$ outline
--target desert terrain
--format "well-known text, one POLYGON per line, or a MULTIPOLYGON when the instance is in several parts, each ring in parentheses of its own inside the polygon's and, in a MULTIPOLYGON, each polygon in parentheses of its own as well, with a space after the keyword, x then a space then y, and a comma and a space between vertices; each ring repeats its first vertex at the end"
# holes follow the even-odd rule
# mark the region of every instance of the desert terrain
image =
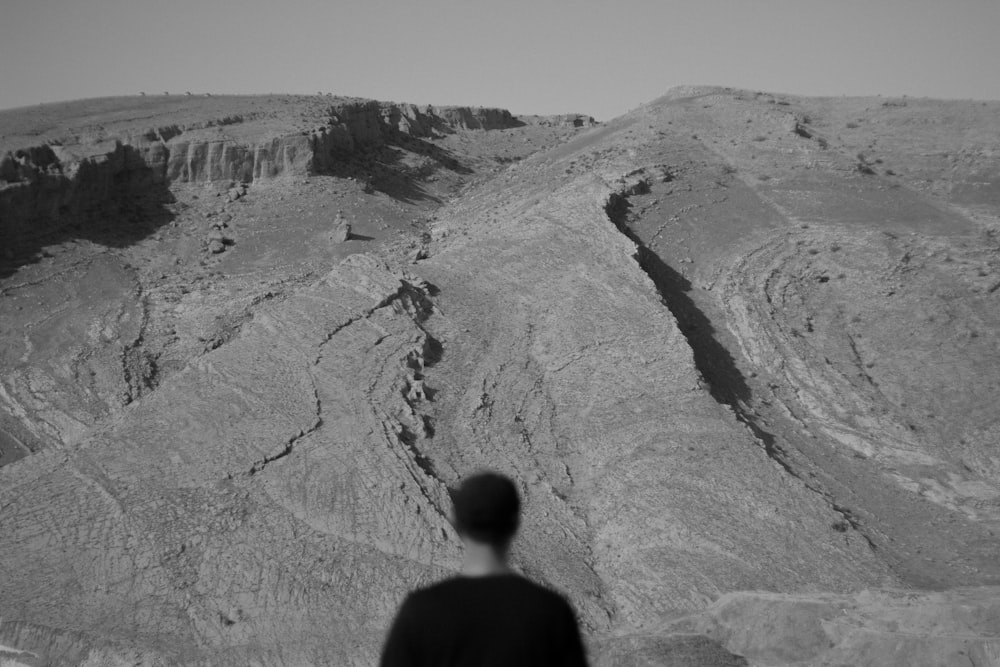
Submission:
POLYGON ((527 508, 513 563, 524 575, 563 591, 575 606, 594 665, 1000 665, 1000 103, 902 98, 810 98, 735 89, 685 87, 603 124, 584 114, 518 117, 500 108, 438 107, 316 96, 150 96, 96 99, 0 112, 0 663, 14 665, 375 664, 386 625, 408 589, 455 573, 461 545, 450 523, 449 488, 471 471, 492 467, 517 479, 527 508))

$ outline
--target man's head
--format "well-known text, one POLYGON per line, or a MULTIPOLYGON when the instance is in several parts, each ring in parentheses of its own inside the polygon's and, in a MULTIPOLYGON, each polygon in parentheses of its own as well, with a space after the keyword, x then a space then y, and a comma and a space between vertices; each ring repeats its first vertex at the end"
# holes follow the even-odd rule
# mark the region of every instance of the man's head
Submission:
POLYGON ((497 473, 486 471, 467 477, 452 495, 456 530, 463 539, 489 545, 501 551, 506 549, 519 527, 520 501, 516 487, 510 479, 497 473))

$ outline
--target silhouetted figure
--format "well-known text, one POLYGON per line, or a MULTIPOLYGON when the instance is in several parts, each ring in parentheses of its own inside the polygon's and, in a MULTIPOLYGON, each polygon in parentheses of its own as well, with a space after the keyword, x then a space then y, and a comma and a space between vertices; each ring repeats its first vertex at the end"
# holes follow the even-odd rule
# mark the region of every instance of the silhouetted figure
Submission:
POLYGON ((573 610, 563 597, 512 572, 506 562, 510 544, 519 526, 520 502, 516 488, 510 479, 496 473, 484 472, 467 478, 453 496, 455 526, 465 546, 463 571, 461 575, 411 593, 402 604, 385 643, 381 661, 381 667, 531 666, 546 667, 558 666, 573 667, 586 666, 586 660, 573 610))

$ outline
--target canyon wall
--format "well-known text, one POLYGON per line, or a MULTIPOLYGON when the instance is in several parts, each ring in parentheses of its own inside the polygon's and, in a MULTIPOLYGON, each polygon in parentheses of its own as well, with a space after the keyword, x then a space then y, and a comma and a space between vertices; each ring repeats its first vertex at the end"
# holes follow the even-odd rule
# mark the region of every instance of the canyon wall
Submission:
POLYGON ((330 106, 318 127, 291 132, 287 126, 276 132, 265 119, 251 114, 136 131, 94 141, 71 136, 62 141, 9 150, 0 157, 0 237, 9 245, 27 237, 44 236, 72 223, 86 223, 93 215, 110 215, 125 201, 165 190, 172 183, 205 183, 258 182, 277 178, 329 172, 356 153, 376 149, 391 144, 423 140, 462 129, 493 130, 517 127, 523 124, 504 109, 457 107, 429 107, 372 101, 357 101, 330 106))

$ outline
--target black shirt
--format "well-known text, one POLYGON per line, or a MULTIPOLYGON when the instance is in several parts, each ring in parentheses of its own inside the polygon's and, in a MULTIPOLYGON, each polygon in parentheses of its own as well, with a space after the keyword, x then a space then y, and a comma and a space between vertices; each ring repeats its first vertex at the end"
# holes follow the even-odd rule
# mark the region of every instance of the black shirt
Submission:
POLYGON ((586 667, 586 661, 574 614, 568 602, 558 594, 513 573, 482 577, 455 577, 410 594, 401 606, 384 646, 380 667, 536 666, 586 667))

